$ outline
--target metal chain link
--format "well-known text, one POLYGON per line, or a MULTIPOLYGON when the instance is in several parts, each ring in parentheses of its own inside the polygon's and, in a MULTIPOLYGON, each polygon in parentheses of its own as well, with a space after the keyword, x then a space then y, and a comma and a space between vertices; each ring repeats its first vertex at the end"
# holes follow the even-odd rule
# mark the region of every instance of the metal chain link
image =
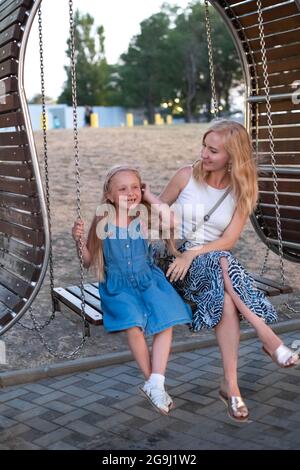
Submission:
MULTIPOLYGON (((59 353, 51 347, 45 339, 41 332, 55 317, 56 312, 54 298, 53 294, 55 282, 54 276, 53 261, 52 227, 51 222, 50 188, 49 179, 48 150, 46 116, 45 89, 44 59, 42 15, 41 8, 39 8, 38 13, 39 43, 41 83, 42 109, 42 126, 43 134, 44 156, 45 186, 47 213, 49 221, 50 249, 49 261, 50 285, 52 304, 52 314, 48 320, 42 325, 38 323, 31 306, 29 310, 31 320, 33 324, 33 328, 19 322, 20 325, 27 330, 34 331, 38 334, 40 340, 49 353, 53 356, 60 359, 71 359, 77 356, 84 346, 86 339, 88 326, 85 317, 84 278, 84 268, 83 263, 82 244, 78 250, 80 261, 80 279, 81 301, 81 318, 83 325, 83 330, 81 342, 71 353, 67 354, 59 353)), ((70 30, 71 67, 72 83, 73 122, 74 126, 74 154, 76 174, 76 195, 77 217, 81 217, 80 178, 79 154, 78 131, 77 108, 76 68, 75 55, 75 42, 74 25, 73 2, 69 0, 70 30)))
POLYGON ((219 117, 219 107, 217 97, 216 88, 215 73, 215 69, 213 55, 213 48, 212 41, 211 24, 210 19, 209 4, 208 0, 205 0, 205 19, 207 38, 208 51, 209 67, 210 75, 211 89, 213 105, 213 110, 215 117, 219 117))
MULTIPOLYGON (((284 263, 283 248, 282 232, 278 186, 277 167, 275 152, 274 136, 273 129, 272 112, 270 94, 270 89, 266 49, 264 29, 264 23, 262 9, 262 0, 257 0, 259 30, 260 36, 260 42, 262 57, 263 74, 266 99, 266 105, 268 129, 270 146, 270 151, 273 183, 276 220, 279 256, 280 262, 280 273, 282 285, 286 286, 286 279, 284 263)), ((295 313, 300 313, 298 312, 286 303, 285 305, 287 308, 295 313)))
MULTIPOLYGON (((80 171, 79 152, 78 129, 77 102, 77 79, 76 72, 75 39, 74 13, 73 8, 73 0, 69 0, 69 11, 70 33, 71 70, 72 94, 73 122, 74 152, 75 171, 76 189, 76 193, 77 215, 78 219, 81 219, 81 206, 80 171)), ((83 240, 81 240, 78 247, 78 254, 80 262, 80 282, 81 304, 81 315, 83 322, 83 337, 85 337, 89 328, 89 325, 85 317, 85 306, 84 283, 84 274, 83 251, 83 240)))

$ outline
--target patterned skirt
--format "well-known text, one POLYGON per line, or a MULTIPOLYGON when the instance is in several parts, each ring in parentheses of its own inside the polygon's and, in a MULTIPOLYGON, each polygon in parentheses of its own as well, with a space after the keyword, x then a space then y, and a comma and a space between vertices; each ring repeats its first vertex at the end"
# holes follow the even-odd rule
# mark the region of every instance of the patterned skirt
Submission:
MULTIPOLYGON (((261 291, 256 288, 255 281, 230 252, 224 251, 215 251, 199 256, 194 259, 184 280, 175 282, 172 284, 185 301, 194 303, 192 326, 192 331, 198 331, 204 329, 213 329, 220 321, 222 316, 224 300, 224 285, 223 272, 220 261, 224 256, 228 262, 228 274, 234 290, 246 306, 255 314, 260 317, 268 324, 276 322, 277 318, 277 313, 273 306, 261 291)), ((171 257, 162 259, 153 247, 154 259, 165 272, 167 268, 174 258, 171 257)), ((184 252, 184 246, 179 250, 184 252)))

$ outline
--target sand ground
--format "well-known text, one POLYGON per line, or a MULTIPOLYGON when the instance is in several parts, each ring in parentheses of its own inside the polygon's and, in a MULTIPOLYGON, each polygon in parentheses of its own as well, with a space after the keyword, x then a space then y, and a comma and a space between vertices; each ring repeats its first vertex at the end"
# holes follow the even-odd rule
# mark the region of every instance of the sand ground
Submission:
MULTIPOLYGON (((205 125, 183 125, 181 126, 136 128, 130 129, 84 129, 80 130, 81 192, 81 200, 82 216, 88 227, 101 196, 101 183, 109 167, 116 164, 129 163, 140 168, 144 179, 155 193, 159 193, 176 169, 197 159, 199 155, 201 140, 205 125)), ((52 223, 56 286, 65 286, 79 283, 78 262, 74 245, 71 235, 71 227, 76 216, 74 164, 73 155, 72 132, 63 130, 49 131, 49 160, 52 201, 52 223)), ((30 367, 57 362, 45 349, 35 334, 24 329, 17 323, 0 339, 6 342, 7 364, 0 367, 4 370, 30 367)), ((81 325, 79 318, 64 307, 43 333, 48 343, 58 352, 69 353, 80 343, 81 325)), ((259 272, 264 258, 265 248, 249 222, 246 227, 235 249, 235 253, 239 259, 250 271, 259 272)), ((124 334, 107 335, 101 327, 91 326, 91 335, 81 353, 81 357, 127 350, 126 338, 124 334)), ((49 283, 47 279, 34 305, 37 318, 42 322, 48 318, 51 312, 49 297, 49 283)), ((286 261, 286 270, 288 281, 296 289, 290 300, 299 304, 299 265, 286 261)), ((279 274, 279 258, 271 253, 269 265, 270 269, 268 276, 277 279, 279 274)), ((174 339, 178 341, 191 336, 187 326, 175 327, 174 339)), ((36 143, 42 163, 42 133, 35 133, 36 143)), ((287 320, 286 309, 279 307, 280 320, 287 320)), ((22 321, 30 326, 30 315, 26 314, 22 321)), ((93 279, 88 273, 87 279, 93 279)))

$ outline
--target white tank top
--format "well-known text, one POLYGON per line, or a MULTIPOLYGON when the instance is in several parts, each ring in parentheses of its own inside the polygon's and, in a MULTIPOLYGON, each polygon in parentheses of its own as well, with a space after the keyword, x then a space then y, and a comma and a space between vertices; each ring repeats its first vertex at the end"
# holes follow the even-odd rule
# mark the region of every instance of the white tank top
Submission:
POLYGON ((210 217, 208 221, 204 223, 203 219, 220 199, 227 189, 217 189, 210 186, 203 182, 196 181, 192 175, 186 187, 182 190, 173 206, 172 207, 177 215, 177 219, 179 222, 179 238, 188 240, 193 246, 201 244, 205 244, 216 240, 220 238, 227 227, 230 223, 236 208, 235 200, 231 192, 228 195, 210 217))

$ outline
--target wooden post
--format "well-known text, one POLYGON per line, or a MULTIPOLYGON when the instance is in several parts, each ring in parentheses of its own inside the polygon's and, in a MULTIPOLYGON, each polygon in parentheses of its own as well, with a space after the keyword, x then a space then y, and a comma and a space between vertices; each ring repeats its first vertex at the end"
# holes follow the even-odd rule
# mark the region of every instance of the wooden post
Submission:
POLYGON ((126 119, 127 127, 131 128, 134 127, 134 117, 132 113, 127 113, 126 115, 126 119))
POLYGON ((97 113, 92 113, 91 116, 91 121, 90 119, 91 127, 94 128, 99 128, 99 117, 97 113))
POLYGON ((158 113, 156 113, 155 116, 155 125, 163 125, 164 123, 164 122, 160 114, 158 113))
POLYGON ((173 116, 171 115, 167 115, 167 123, 168 125, 172 125, 173 123, 173 116))

